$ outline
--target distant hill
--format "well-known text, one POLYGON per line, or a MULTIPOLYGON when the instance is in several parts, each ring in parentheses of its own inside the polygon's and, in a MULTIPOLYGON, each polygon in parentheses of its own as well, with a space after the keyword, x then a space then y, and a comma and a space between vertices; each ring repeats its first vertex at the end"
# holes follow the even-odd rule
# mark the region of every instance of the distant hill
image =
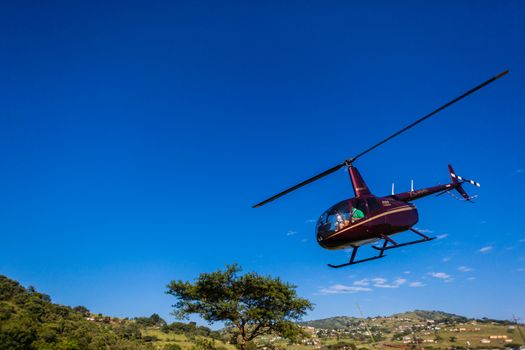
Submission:
MULTIPOLYGON (((465 322, 469 320, 467 317, 457 315, 440 311, 435 311, 415 310, 413 311, 395 314, 390 316, 386 316, 387 318, 396 319, 410 319, 416 321, 431 320, 439 322, 443 322, 447 321, 454 322, 465 322)), ((341 329, 358 324, 364 320, 361 318, 342 316, 333 317, 324 319, 302 322, 301 325, 322 329, 341 329)), ((382 315, 377 317, 383 317, 382 315)))
POLYGON ((454 314, 438 311, 414 310, 414 311, 395 314, 389 317, 396 318, 405 318, 421 320, 431 320, 439 322, 449 321, 454 322, 468 322, 469 318, 462 316, 454 314))
POLYGON ((306 326, 322 329, 340 329, 348 327, 360 322, 362 320, 354 317, 344 316, 338 316, 324 319, 302 322, 299 324, 306 326))

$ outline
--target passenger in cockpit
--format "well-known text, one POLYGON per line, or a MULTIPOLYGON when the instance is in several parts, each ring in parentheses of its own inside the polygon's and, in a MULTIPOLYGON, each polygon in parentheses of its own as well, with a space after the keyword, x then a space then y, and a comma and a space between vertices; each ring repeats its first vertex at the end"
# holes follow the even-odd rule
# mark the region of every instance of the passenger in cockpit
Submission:
POLYGON ((352 210, 352 222, 358 221, 359 220, 365 217, 363 211, 355 207, 353 207, 352 210))

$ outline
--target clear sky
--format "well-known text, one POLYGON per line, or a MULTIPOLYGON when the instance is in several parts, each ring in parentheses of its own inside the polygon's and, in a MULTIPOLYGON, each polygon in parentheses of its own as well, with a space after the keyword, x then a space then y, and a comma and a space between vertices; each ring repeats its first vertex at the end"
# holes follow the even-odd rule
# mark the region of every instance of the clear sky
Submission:
MULTIPOLYGON (((3 2, 0 6, 0 236, 0 273, 51 295, 56 303, 87 306, 92 312, 131 317, 158 313, 168 319, 173 298, 163 293, 170 279, 193 280, 198 274, 238 262, 246 270, 277 276, 298 286, 298 293, 317 304, 309 319, 340 315, 357 315, 356 302, 366 315, 384 315, 418 308, 447 311, 474 317, 511 318, 513 313, 525 320, 525 229, 523 207, 525 172, 524 136, 525 84, 525 3, 521 1, 243 1, 89 1, 3 2), (508 75, 357 161, 357 166, 376 195, 388 195, 393 181, 398 191, 407 191, 413 178, 416 188, 448 182, 447 163, 453 164, 458 174, 481 181, 481 189, 464 186, 470 194, 480 194, 474 205, 445 196, 417 201, 420 217, 417 227, 441 239, 389 252, 385 259, 338 270, 329 269, 325 263, 342 263, 349 257, 347 252, 322 250, 314 239, 314 221, 327 207, 353 194, 344 170, 257 210, 250 205, 346 159, 435 108, 507 68, 508 75)), ((362 256, 375 253, 367 247, 362 256)))

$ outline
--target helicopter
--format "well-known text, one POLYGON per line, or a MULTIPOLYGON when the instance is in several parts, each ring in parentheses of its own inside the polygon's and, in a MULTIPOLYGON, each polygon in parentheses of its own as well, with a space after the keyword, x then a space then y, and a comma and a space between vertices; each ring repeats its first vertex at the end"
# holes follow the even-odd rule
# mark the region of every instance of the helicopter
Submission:
POLYGON ((418 212, 412 201, 434 194, 439 196, 448 192, 454 196, 451 191, 456 190, 459 194, 458 199, 470 202, 477 196, 469 196, 462 186, 465 182, 480 188, 479 183, 456 174, 452 166, 448 165, 450 183, 414 190, 412 182, 411 191, 395 194, 393 186, 391 195, 380 197, 373 195, 357 168, 353 165, 356 160, 395 137, 436 114, 446 108, 507 74, 510 71, 506 70, 501 73, 489 79, 422 117, 353 157, 349 158, 327 170, 252 206, 258 208, 304 186, 346 167, 348 171, 355 196, 337 203, 324 212, 319 218, 316 225, 316 235, 318 244, 322 247, 329 250, 352 249, 349 261, 340 265, 327 264, 332 268, 339 268, 378 259, 385 257, 385 251, 410 245, 427 242, 437 238, 428 236, 413 227, 419 220, 418 212), (375 256, 356 260, 356 255, 360 246, 382 242, 378 245, 371 245, 379 253, 375 256), (408 230, 419 236, 415 240, 403 243, 396 242, 391 236, 408 230))

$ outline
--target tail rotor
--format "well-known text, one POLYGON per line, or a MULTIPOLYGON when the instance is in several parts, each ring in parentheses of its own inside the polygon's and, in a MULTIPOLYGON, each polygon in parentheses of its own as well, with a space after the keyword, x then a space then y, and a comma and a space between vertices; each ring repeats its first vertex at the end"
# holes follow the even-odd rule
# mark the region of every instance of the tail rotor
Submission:
POLYGON ((458 200, 463 200, 471 202, 475 197, 476 199, 477 195, 469 196, 463 188, 462 185, 464 183, 469 183, 474 186, 480 187, 480 183, 473 180, 468 179, 461 176, 457 175, 451 165, 449 163, 448 167, 449 173, 452 181, 452 185, 455 190, 461 195, 461 198, 457 197, 457 196, 450 192, 450 190, 446 190, 438 194, 437 197, 445 193, 448 193, 458 200))

